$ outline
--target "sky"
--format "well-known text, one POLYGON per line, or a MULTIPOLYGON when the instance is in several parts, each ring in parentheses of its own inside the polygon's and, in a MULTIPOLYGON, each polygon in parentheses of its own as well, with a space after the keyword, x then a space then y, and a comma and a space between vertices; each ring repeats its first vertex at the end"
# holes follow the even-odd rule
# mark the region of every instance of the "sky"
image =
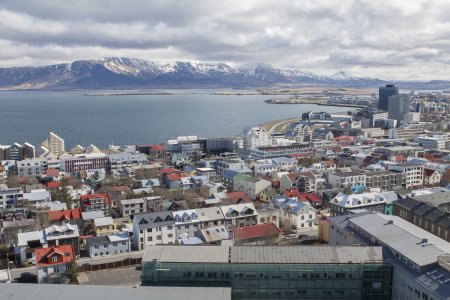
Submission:
POLYGON ((450 0, 444 0, 359 0, 285 0, 106 0, 0 0, 0 67, 35 66, 68 62, 83 59, 98 59, 116 56, 162 61, 186 60, 229 63, 235 66, 261 62, 285 68, 298 68, 318 74, 332 75, 340 70, 356 76, 386 79, 413 80, 450 79, 450 0))

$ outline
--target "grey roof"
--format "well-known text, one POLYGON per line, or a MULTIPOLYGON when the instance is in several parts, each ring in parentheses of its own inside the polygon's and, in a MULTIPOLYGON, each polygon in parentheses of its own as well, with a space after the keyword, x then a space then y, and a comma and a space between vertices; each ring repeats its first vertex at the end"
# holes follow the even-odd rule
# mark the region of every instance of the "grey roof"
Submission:
POLYGON ((361 263, 367 261, 383 261, 382 247, 323 246, 233 246, 229 247, 219 246, 154 246, 146 248, 143 258, 143 262, 150 262, 154 260, 161 262, 196 263, 196 262, 219 263, 249 263, 272 264, 304 264, 317 263, 321 264, 356 263, 361 263))
POLYGON ((390 248, 401 254, 411 261, 421 267, 436 263, 438 256, 446 253, 450 253, 450 243, 396 216, 391 216, 380 214, 369 214, 352 218, 348 222, 357 226, 390 248), (428 242, 423 242, 423 239, 427 239, 428 242), (392 223, 389 222, 391 219, 392 223))
POLYGON ((143 256, 142 262, 150 262, 154 260, 158 260, 158 262, 170 262, 193 263, 199 262, 210 263, 228 263, 229 251, 229 247, 215 246, 154 246, 150 247, 147 247, 143 256))
POLYGON ((435 205, 440 205, 446 203, 450 203, 450 192, 435 192, 437 193, 432 193, 427 195, 415 196, 411 197, 414 199, 418 201, 426 202, 435 205))
POLYGON ((99 211, 82 212, 82 219, 85 220, 92 220, 98 218, 103 218, 105 216, 103 211, 97 210, 99 211))
POLYGON ((137 204, 144 203, 144 199, 142 198, 136 198, 134 199, 128 199, 120 200, 121 205, 130 204, 137 204))
POLYGON ((145 213, 135 214, 133 221, 133 224, 138 224, 139 228, 151 228, 156 227, 167 226, 175 224, 175 220, 174 219, 171 211, 164 211, 162 212, 157 212, 145 213))
POLYGON ((363 247, 341 246, 336 247, 328 246, 235 246, 231 248, 231 263, 253 263, 286 264, 305 264, 316 263, 320 264, 357 263, 361 263, 365 261, 383 261, 382 247, 363 247))
POLYGON ((200 221, 204 221, 219 220, 224 219, 224 216, 220 207, 209 207, 207 208, 203 208, 197 209, 200 221))
POLYGON ((101 217, 103 218, 98 218, 94 219, 94 223, 96 227, 103 226, 108 226, 113 224, 113 221, 111 217, 101 217))
POLYGON ((120 286, 109 286, 69 285, 35 284, 20 284, 16 283, 10 284, 0 284, 0 299, 21 300, 32 300, 41 299, 64 300, 95 299, 121 300, 125 299, 142 300, 158 300, 162 299, 181 300, 191 299, 202 300, 227 300, 231 299, 231 288, 203 287, 154 287, 140 286, 136 288, 120 286))

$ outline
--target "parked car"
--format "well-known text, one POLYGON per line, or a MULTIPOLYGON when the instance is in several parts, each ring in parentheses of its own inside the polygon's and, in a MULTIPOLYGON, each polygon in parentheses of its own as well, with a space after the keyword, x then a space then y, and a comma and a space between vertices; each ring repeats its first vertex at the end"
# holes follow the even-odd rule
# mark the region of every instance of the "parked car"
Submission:
POLYGON ((18 282, 21 283, 37 283, 37 276, 33 273, 27 272, 23 272, 18 279, 18 282))

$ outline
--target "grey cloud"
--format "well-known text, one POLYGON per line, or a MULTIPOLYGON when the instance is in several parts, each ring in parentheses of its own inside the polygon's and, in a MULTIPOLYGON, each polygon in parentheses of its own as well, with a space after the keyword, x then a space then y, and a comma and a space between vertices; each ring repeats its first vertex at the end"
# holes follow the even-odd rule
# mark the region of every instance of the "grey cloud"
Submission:
POLYGON ((362 76, 374 76, 388 72, 400 78, 412 76, 449 79, 446 67, 450 58, 450 27, 445 15, 450 8, 448 1, 426 0, 398 0, 394 2, 361 0, 340 1, 336 0, 268 1, 170 0, 147 1, 135 0, 92 0, 63 1, 41 0, 29 1, 3 0, 0 4, 0 13, 2 25, 0 29, 0 45, 14 45, 14 51, 6 50, 4 54, 0 54, 0 66, 39 64, 109 56, 128 56, 154 60, 187 59, 230 62, 236 64, 259 61, 281 66, 304 68, 317 73, 331 73, 342 70, 362 76))

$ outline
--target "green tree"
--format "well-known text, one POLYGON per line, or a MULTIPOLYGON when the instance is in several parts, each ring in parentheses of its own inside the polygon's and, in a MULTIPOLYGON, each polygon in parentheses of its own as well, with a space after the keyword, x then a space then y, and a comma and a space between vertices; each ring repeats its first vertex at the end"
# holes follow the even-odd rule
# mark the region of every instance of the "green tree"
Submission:
POLYGON ((68 262, 66 265, 66 275, 68 276, 69 280, 69 282, 76 282, 79 274, 80 272, 80 270, 75 261, 71 261, 73 262, 68 262))
POLYGON ((53 201, 57 200, 67 204, 68 208, 71 208, 73 203, 73 200, 70 193, 69 189, 65 186, 62 186, 57 189, 52 190, 51 193, 51 197, 53 201))

